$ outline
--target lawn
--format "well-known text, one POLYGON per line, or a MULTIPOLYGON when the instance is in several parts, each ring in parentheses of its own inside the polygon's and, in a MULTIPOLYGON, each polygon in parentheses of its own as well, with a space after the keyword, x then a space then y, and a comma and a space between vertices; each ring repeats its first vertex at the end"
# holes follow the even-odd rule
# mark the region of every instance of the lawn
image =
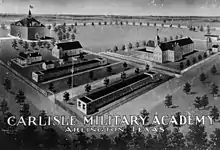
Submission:
MULTIPOLYGON (((193 69, 185 73, 179 78, 175 78, 144 94, 128 103, 125 104, 111 111, 108 115, 135 115, 139 114, 140 110, 144 108, 148 110, 151 114, 151 117, 157 113, 160 117, 166 115, 170 115, 175 113, 179 111, 183 114, 188 115, 188 111, 192 116, 196 115, 200 116, 203 115, 209 115, 210 108, 204 109, 198 110, 194 108, 193 104, 196 96, 203 96, 204 94, 208 94, 210 106, 216 105, 218 109, 220 106, 220 97, 213 97, 210 93, 210 84, 214 82, 216 85, 220 86, 219 74, 220 70, 220 58, 218 55, 216 58, 211 60, 204 64, 200 65, 193 69), (173 97, 173 104, 180 107, 174 108, 169 108, 165 107, 164 102, 165 96, 170 93, 173 97), (188 81, 192 86, 192 94, 188 95, 183 92, 183 85, 188 81), (203 83, 199 80, 199 76, 202 72, 206 73, 208 77, 207 82, 203 83), (215 76, 210 73, 210 69, 213 64, 217 64, 218 72, 215 76)), ((220 128, 220 123, 216 122, 213 126, 206 123, 206 129, 208 133, 212 132, 214 128, 220 128)), ((181 128, 181 129, 185 134, 188 130, 187 126, 185 126, 181 128)))

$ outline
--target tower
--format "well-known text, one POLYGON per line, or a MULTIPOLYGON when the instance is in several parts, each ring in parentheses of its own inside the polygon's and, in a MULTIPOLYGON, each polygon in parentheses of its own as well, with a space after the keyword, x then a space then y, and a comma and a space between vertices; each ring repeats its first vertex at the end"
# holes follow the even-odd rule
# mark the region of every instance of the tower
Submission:
POLYGON ((31 11, 29 8, 28 17, 31 17, 32 16, 31 11))
POLYGON ((212 41, 211 37, 207 36, 207 41, 206 39, 207 45, 207 49, 213 48, 212 47, 212 41))
POLYGON ((155 47, 159 45, 160 41, 160 38, 158 32, 159 34, 159 29, 157 27, 157 34, 156 32, 155 43, 154 41, 155 45, 154 44, 155 47))

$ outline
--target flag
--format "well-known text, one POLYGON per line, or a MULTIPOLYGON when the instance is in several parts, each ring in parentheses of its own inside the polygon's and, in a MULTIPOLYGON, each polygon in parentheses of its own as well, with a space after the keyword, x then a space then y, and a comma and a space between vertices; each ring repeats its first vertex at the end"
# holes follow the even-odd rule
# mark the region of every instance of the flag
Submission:
POLYGON ((33 6, 31 5, 28 6, 30 7, 28 8, 33 9, 33 6))

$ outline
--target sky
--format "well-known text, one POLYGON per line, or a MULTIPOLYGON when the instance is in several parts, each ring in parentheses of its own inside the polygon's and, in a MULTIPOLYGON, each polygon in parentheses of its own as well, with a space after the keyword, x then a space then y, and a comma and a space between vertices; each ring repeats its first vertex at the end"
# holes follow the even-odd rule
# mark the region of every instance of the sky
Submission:
POLYGON ((33 14, 72 14, 93 15, 140 15, 144 16, 149 15, 182 16, 220 16, 220 0, 0 0, 0 13, 27 13, 30 4, 34 7, 32 11, 33 14))

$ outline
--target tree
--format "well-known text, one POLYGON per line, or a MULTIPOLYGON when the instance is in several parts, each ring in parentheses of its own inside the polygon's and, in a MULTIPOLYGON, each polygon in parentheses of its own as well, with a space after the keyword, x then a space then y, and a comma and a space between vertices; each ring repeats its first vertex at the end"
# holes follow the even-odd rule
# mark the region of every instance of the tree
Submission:
POLYGON ((40 37, 38 33, 35 34, 35 39, 38 40, 40 39, 40 37))
POLYGON ((66 33, 64 33, 62 39, 66 40, 67 38, 66 33))
POLYGON ((208 96, 206 94, 202 96, 201 99, 201 106, 205 108, 204 109, 206 108, 206 105, 207 107, 209 103, 208 96))
POLYGON ((171 35, 170 38, 171 42, 173 39, 173 37, 171 35))
POLYGON ((156 27, 156 25, 158 24, 154 23, 154 27, 156 27))
POLYGON ((53 83, 51 82, 49 85, 48 89, 53 92, 55 92, 55 88, 53 83))
POLYGON ((192 59, 193 64, 195 64, 197 60, 196 61, 196 57, 193 57, 193 61, 192 59))
POLYGON ((142 22, 138 23, 140 24, 141 27, 143 23, 142 22))
POLYGON ((4 78, 3 85, 6 91, 9 92, 7 91, 11 90, 12 86, 11 80, 7 79, 9 78, 4 78))
POLYGON ((170 25, 171 29, 173 25, 171 23, 170 25))
POLYGON ((9 109, 7 101, 4 99, 3 98, 0 104, 0 110, 4 116, 6 113, 9 109))
POLYGON ((174 128, 174 131, 171 133, 170 138, 170 142, 171 140, 170 145, 171 147, 169 148, 174 149, 179 149, 177 150, 185 149, 186 147, 185 143, 186 141, 184 136, 183 133, 180 132, 179 128, 174 128))
POLYGON ((214 105, 210 112, 210 115, 208 116, 211 116, 214 122, 215 121, 219 119, 219 112, 218 108, 214 105))
POLYGON ((175 38, 177 41, 179 39, 178 35, 176 35, 175 38))
POLYGON ((109 78, 105 78, 103 82, 103 84, 107 87, 108 86, 110 82, 109 78))
POLYGON ((139 74, 140 73, 140 69, 138 68, 136 68, 135 71, 136 74, 139 74))
POLYGON ((211 29, 210 25, 207 25, 207 34, 210 34, 211 33, 211 29))
POLYGON ((18 41, 18 45, 19 43, 21 47, 23 44, 23 40, 21 39, 19 39, 18 41))
POLYGON ((128 45, 128 49, 131 50, 133 48, 132 43, 129 43, 128 45))
POLYGON ((217 69, 215 65, 213 65, 211 69, 211 73, 214 74, 218 73, 217 72, 217 69))
POLYGON ((66 102, 68 102, 70 99, 70 94, 67 92, 65 92, 63 96, 63 100, 66 102))
POLYGON ((29 108, 30 110, 30 108, 29 104, 26 103, 22 105, 21 104, 20 115, 21 116, 26 120, 31 114, 29 108))
POLYGON ((218 95, 219 87, 214 83, 211 84, 211 88, 210 91, 212 92, 210 92, 213 96, 214 97, 217 93, 218 95))
POLYGON ((12 42, 12 47, 15 49, 17 49, 18 45, 17 39, 16 41, 15 38, 12 42))
POLYGON ((200 26, 200 31, 203 32, 204 30, 203 25, 200 26))
POLYGON ((205 149, 207 146, 207 134, 205 130, 205 126, 200 123, 202 122, 193 122, 195 123, 189 126, 189 131, 186 136, 187 142, 188 147, 192 149, 205 149))
POLYGON ((212 132, 214 133, 210 134, 210 138, 211 146, 213 147, 210 147, 214 150, 216 150, 220 149, 220 129, 218 128, 217 128, 212 132))
POLYGON ((104 21, 104 25, 107 25, 107 23, 108 22, 104 21))
POLYGON ((110 66, 107 67, 107 71, 110 75, 112 72, 112 67, 110 66))
MULTIPOLYGON (((41 110, 39 116, 37 117, 41 118, 41 122, 42 124, 46 124, 48 121, 48 117, 45 110, 41 110)), ((45 126, 41 126, 42 128, 43 130, 45 126)))
POLYGON ((198 55, 198 60, 201 61, 202 60, 202 56, 200 55, 198 55))
POLYGON ((70 33, 68 31, 66 34, 66 39, 69 40, 70 38, 70 33))
POLYGON ((188 68, 191 64, 190 61, 191 60, 187 60, 186 64, 188 68))
POLYGON ((146 46, 147 44, 145 40, 143 40, 142 43, 143 46, 146 46))
POLYGON ((29 45, 27 41, 25 41, 24 44, 23 48, 26 50, 29 48, 29 45))
POLYGON ((42 41, 38 41, 37 44, 39 48, 41 48, 43 44, 42 41))
POLYGON ((168 95, 170 94, 166 95, 165 100, 165 106, 169 108, 170 108, 171 105, 172 107, 172 95, 168 95))
POLYGON ((150 67, 147 63, 145 66, 145 70, 147 70, 148 71, 150 67))
POLYGON ((164 27, 164 23, 162 23, 161 26, 164 27))
POLYGON ((74 33, 73 32, 70 36, 71 40, 74 41, 75 39, 76 38, 74 33))
POLYGON ((89 142, 90 138, 87 136, 86 135, 84 132, 80 132, 76 134, 76 138, 73 140, 74 148, 78 150, 85 150, 89 148, 89 142))
POLYGON ((121 74, 121 79, 124 81, 125 80, 127 75, 125 74, 127 73, 123 72, 121 74))
POLYGON ((184 63, 182 62, 180 62, 179 65, 180 70, 183 70, 184 68, 184 63))
POLYGON ((86 26, 86 23, 83 23, 84 26, 86 26))
POLYGON ((85 90, 88 94, 91 90, 91 85, 90 84, 86 84, 85 86, 85 90))
POLYGON ((181 26, 182 25, 178 24, 178 28, 181 28, 181 26))
POLYGON ((207 54, 208 53, 204 52, 203 57, 206 58, 207 58, 207 54))
POLYGON ((16 103, 21 104, 23 104, 25 101, 26 97, 23 91, 20 89, 16 95, 15 97, 16 103))
POLYGON ((201 73, 199 77, 200 81, 203 82, 205 81, 207 77, 206 76, 204 73, 201 73))
POLYGON ((74 24, 74 26, 77 26, 78 25, 76 21, 74 24))
POLYGON ((137 48, 140 46, 139 42, 136 42, 135 44, 137 48))
POLYGON ((77 28, 74 28, 73 31, 74 34, 78 33, 77 32, 77 28))
POLYGON ((126 50, 126 46, 124 45, 122 45, 121 50, 124 50, 122 51, 126 50))
POLYGON ((178 112, 174 114, 176 115, 174 116, 176 121, 177 122, 173 123, 173 127, 180 128, 182 125, 180 121, 181 121, 181 114, 182 113, 178 112))
POLYGON ((125 61, 123 64, 124 70, 126 70, 128 66, 128 65, 125 61))
POLYGON ((123 22, 121 20, 120 23, 121 27, 123 24, 123 22))
POLYGON ((45 131, 43 135, 42 136, 42 141, 45 148, 46 149, 56 149, 57 145, 59 141, 57 140, 59 140, 59 136, 55 129, 51 128, 46 129, 43 131, 45 131))
POLYGON ((202 106, 201 97, 196 97, 196 98, 193 105, 196 107, 194 108, 200 109, 202 106))
POLYGON ((191 85, 187 82, 186 82, 183 88, 183 91, 187 94, 189 94, 191 91, 191 85))
POLYGON ((116 52, 118 51, 118 47, 116 46, 114 46, 113 51, 116 52))
POLYGON ((166 36, 165 38, 164 36, 164 42, 167 42, 168 41, 166 36))
POLYGON ((34 50, 36 46, 36 42, 31 42, 31 46, 34 50))
POLYGON ((133 131, 132 139, 128 144, 128 148, 129 146, 128 150, 141 150, 146 149, 147 146, 146 141, 145 135, 141 132, 137 130, 136 132, 133 131))
POLYGON ((161 149, 161 150, 163 149, 168 150, 166 149, 170 149, 170 145, 171 141, 170 142, 171 131, 167 128, 170 126, 166 125, 162 125, 161 127, 163 130, 164 131, 159 130, 156 135, 157 137, 157 146, 156 146, 158 150, 161 149))
POLYGON ((180 34, 180 38, 183 38, 183 34, 180 34))
POLYGON ((151 23, 147 22, 147 26, 150 26, 150 24, 151 23))

